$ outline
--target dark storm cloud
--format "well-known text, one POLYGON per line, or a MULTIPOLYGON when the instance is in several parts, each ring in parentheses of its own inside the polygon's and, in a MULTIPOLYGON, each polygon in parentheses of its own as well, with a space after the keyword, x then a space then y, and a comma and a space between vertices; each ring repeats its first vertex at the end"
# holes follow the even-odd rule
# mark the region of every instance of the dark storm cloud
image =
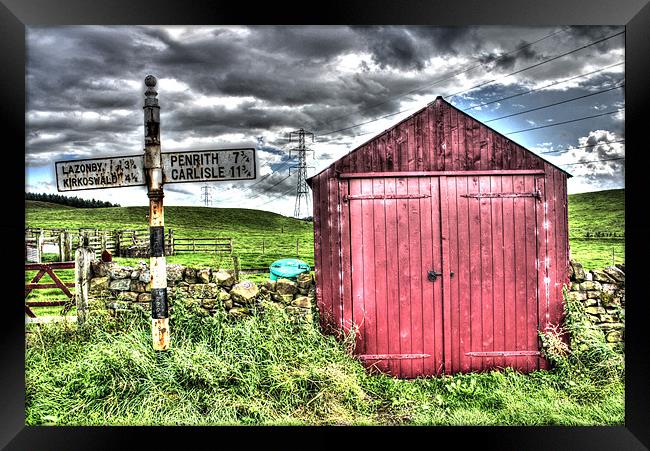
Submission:
MULTIPOLYGON (((44 152, 64 152, 69 156, 93 152, 131 154, 142 152, 142 131, 143 77, 150 73, 158 76, 163 148, 170 139, 180 143, 189 138, 218 141, 220 135, 239 133, 253 140, 264 134, 271 154, 283 153, 289 145, 281 134, 302 127, 318 133, 318 144, 344 145, 362 130, 358 127, 324 136, 323 134, 403 110, 405 100, 451 94, 481 81, 486 74, 494 78, 619 31, 623 27, 572 27, 566 32, 515 53, 508 53, 555 30, 551 29, 395 26, 359 27, 334 26, 202 27, 169 28, 157 27, 29 27, 27 33, 27 83, 28 135, 26 163, 44 164, 44 152), (444 61, 457 57, 458 65, 444 63, 434 71, 429 65, 432 58, 444 61), (478 63, 483 65, 454 79, 458 71, 478 63), (102 118, 96 118, 83 112, 101 113, 102 118)), ((503 84, 497 83, 469 92, 479 103, 543 81, 569 77, 584 71, 587 64, 594 68, 612 63, 611 50, 624 48, 622 36, 595 47, 523 73, 503 84)), ((296 183, 293 177, 273 187, 287 173, 284 167, 281 172, 254 186, 253 191, 283 192, 296 183)), ((594 89, 618 81, 618 76, 604 75, 584 80, 584 88, 594 89)), ((318 155, 325 161, 338 153, 327 150, 318 155)))
POLYGON ((524 41, 521 41, 514 49, 522 49, 515 53, 511 52, 491 53, 479 55, 479 62, 480 62, 488 67, 495 67, 499 69, 507 70, 512 69, 517 61, 530 61, 535 59, 538 55, 530 45, 524 41))
POLYGON ((472 29, 468 28, 444 27, 440 28, 424 27, 404 27, 390 26, 368 27, 359 26, 352 28, 361 38, 366 50, 371 53, 373 61, 382 68, 389 67, 406 70, 421 70, 425 67, 425 63, 432 55, 444 56, 457 54, 468 41, 468 37, 472 34, 472 29))

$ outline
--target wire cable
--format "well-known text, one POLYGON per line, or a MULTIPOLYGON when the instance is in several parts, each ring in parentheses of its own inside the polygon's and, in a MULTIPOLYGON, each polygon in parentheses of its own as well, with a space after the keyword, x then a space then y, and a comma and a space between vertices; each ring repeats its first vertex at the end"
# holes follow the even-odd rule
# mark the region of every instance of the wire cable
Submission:
POLYGON ((568 78, 564 80, 554 82, 544 86, 519 93, 511 95, 487 102, 486 102, 463 109, 461 111, 467 111, 488 105, 520 96, 545 89, 549 87, 564 83, 572 80, 580 78, 597 73, 616 66, 623 65, 624 61, 610 65, 606 66, 597 70, 576 76, 568 78))
POLYGON ((481 83, 477 85, 467 89, 450 95, 444 96, 450 99, 461 94, 492 83, 533 68, 538 67, 542 65, 558 59, 584 49, 616 37, 625 33, 625 30, 615 34, 598 40, 580 47, 576 49, 572 50, 535 64, 513 72, 501 77, 485 82, 481 83))
POLYGON ((587 119, 599 117, 617 113, 626 110, 623 108, 617 110, 590 116, 583 117, 556 123, 544 125, 545 126, 534 127, 526 129, 514 131, 514 132, 505 133, 505 135, 509 135, 523 132, 528 131, 541 129, 555 126, 570 123, 579 121, 587 119))
MULTIPOLYGON (((432 82, 410 90, 398 95, 390 97, 383 101, 354 112, 332 119, 334 120, 319 122, 325 124, 329 124, 350 116, 356 113, 360 113, 388 103, 388 102, 430 87, 442 82, 447 81, 457 76, 470 71, 479 67, 483 67, 486 63, 480 63, 457 72, 449 76, 438 79, 432 82)), ((489 62, 492 63, 498 61, 508 56, 521 51, 528 47, 561 33, 569 30, 571 27, 565 27, 532 42, 526 44, 509 52, 503 54, 489 62)))
POLYGON ((624 83, 620 84, 620 85, 600 91, 580 96, 550 104, 545 105, 527 110, 520 112, 510 114, 489 120, 481 121, 486 123, 495 121, 527 113, 559 105, 566 103, 600 94, 624 87, 625 85, 624 83))

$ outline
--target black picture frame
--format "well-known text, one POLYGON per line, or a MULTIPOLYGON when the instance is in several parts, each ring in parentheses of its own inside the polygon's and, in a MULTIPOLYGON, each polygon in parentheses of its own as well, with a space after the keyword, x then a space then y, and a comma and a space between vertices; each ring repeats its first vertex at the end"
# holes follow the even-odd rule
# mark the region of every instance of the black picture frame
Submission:
POLYGON ((647 0, 504 0, 489 2, 476 0, 434 1, 415 0, 349 1, 339 3, 283 4, 279 2, 242 3, 213 0, 177 1, 105 0, 98 2, 79 0, 0 0, 0 90, 0 116, 5 132, 2 144, 5 208, 11 209, 0 222, 0 230, 7 243, 4 251, 5 281, 2 338, 0 342, 0 401, 1 409, 0 446, 9 449, 113 449, 149 446, 171 448, 170 434, 184 439, 187 446, 195 446, 206 438, 209 447, 234 446, 267 446, 270 441, 255 445, 257 437, 218 428, 106 427, 25 427, 24 334, 23 310, 18 301, 22 289, 16 281, 24 278, 17 264, 24 232, 24 154, 18 151, 25 148, 25 26, 40 25, 247 24, 362 24, 485 25, 626 25, 626 114, 625 129, 627 149, 626 202, 626 409, 625 426, 599 427, 545 427, 331 428, 252 428, 256 434, 280 434, 293 445, 307 448, 324 444, 330 447, 349 447, 351 442, 336 440, 335 436, 352 432, 367 446, 386 446, 385 433, 401 435, 412 446, 451 446, 508 449, 608 449, 649 449, 650 441, 648 390, 649 375, 644 322, 647 312, 641 258, 645 253, 648 224, 645 220, 644 191, 641 173, 647 167, 648 151, 642 140, 645 130, 642 123, 649 99, 650 7, 647 0), (313 433, 321 434, 326 441, 313 440, 313 433))

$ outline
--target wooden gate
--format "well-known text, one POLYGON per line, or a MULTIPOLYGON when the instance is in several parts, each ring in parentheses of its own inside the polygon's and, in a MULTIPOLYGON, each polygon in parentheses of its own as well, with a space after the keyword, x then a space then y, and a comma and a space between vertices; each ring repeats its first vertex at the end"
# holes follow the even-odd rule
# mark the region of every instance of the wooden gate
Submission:
POLYGON ((548 309, 543 260, 546 254, 544 235, 543 178, 529 175, 349 178, 339 183, 349 183, 343 200, 349 222, 350 248, 343 250, 343 262, 350 260, 351 306, 343 305, 344 324, 354 324, 358 328, 356 352, 366 363, 390 374, 405 378, 461 371, 478 371, 507 365, 526 372, 544 365, 539 353, 537 330, 542 327, 540 320, 548 309))
POLYGON ((74 304, 73 294, 68 288, 76 287, 74 282, 62 282, 55 272, 55 270, 66 269, 75 269, 75 262, 57 262, 53 263, 31 263, 25 264, 25 271, 38 270, 39 272, 32 278, 31 282, 25 285, 25 313, 32 318, 37 317, 30 307, 59 306, 64 306, 62 315, 66 314, 74 304), (65 295, 67 299, 51 301, 28 301, 27 297, 33 290, 44 289, 50 289, 52 288, 59 288, 65 295), (38 283, 45 274, 48 274, 54 283, 38 283))

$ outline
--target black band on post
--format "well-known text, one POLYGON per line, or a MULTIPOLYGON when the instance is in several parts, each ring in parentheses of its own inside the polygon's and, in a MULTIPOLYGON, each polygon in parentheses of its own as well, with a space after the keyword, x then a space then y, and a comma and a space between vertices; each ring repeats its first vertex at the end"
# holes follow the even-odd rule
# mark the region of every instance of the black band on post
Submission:
POLYGON ((151 245, 150 254, 151 257, 160 257, 164 256, 164 226, 150 226, 150 241, 151 245))
POLYGON ((168 318, 167 292, 167 288, 151 288, 152 312, 152 319, 159 319, 168 318))

